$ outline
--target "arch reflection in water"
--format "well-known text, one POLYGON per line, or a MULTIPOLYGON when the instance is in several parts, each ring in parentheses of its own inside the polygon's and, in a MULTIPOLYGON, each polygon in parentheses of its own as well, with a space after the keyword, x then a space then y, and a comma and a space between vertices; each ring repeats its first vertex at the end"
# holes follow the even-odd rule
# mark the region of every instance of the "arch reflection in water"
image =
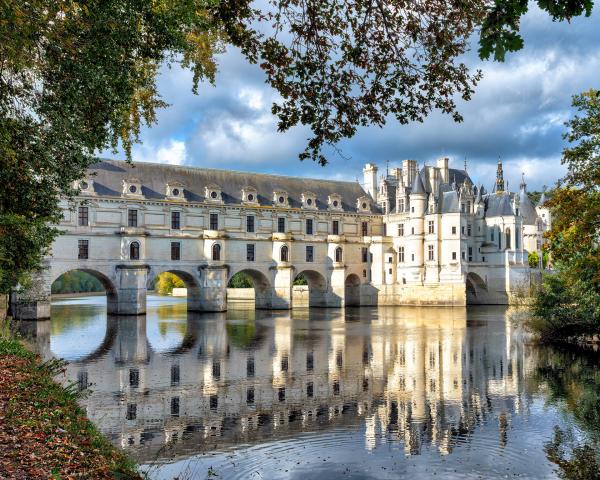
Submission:
MULTIPOLYGON (((283 313, 235 311, 224 314, 186 314, 173 321, 182 305, 144 317, 108 317, 105 338, 91 354, 68 365, 67 380, 90 386, 91 392, 83 402, 89 416, 112 441, 130 450, 139 462, 163 461, 231 448, 239 444, 253 444, 297 436, 299 432, 362 431, 363 447, 370 451, 387 442, 398 444, 405 454, 418 454, 433 446, 442 455, 451 453, 456 445, 468 441, 477 427, 489 417, 498 418, 497 443, 501 448, 513 414, 526 412, 528 401, 521 384, 526 360, 522 347, 512 344, 503 321, 488 322, 462 308, 366 308, 337 311, 317 309, 283 313), (160 334, 163 323, 176 326, 179 340, 163 350, 155 349, 160 334)), ((497 310, 494 317, 503 315, 504 310, 497 310)))

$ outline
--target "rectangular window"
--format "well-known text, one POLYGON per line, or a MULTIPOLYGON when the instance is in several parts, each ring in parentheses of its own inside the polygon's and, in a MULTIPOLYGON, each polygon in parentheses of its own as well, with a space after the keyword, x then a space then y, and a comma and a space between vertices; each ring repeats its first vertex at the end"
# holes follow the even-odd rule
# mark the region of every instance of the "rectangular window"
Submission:
POLYGON ((312 398, 314 394, 314 389, 313 382, 308 382, 306 388, 306 394, 308 398, 312 398))
POLYGON ((367 263, 368 261, 368 250, 366 247, 362 247, 361 251, 362 255, 362 263, 367 263))
POLYGON ((280 365, 282 373, 283 372, 287 372, 289 367, 289 360, 287 355, 283 355, 285 356, 282 356, 280 365))
POLYGON ((452 252, 452 260, 456 260, 457 258, 457 252, 452 252))
POLYGON ((472 247, 468 247, 468 261, 471 262, 473 261, 473 249, 472 247))
POLYGON ((332 223, 332 234, 335 235, 339 235, 339 221, 335 220, 332 223))
POLYGON ((252 215, 248 215, 246 218, 246 229, 248 233, 253 233, 255 230, 255 217, 252 215))
POLYGON ((81 226, 88 226, 89 224, 89 212, 88 207, 79 207, 78 212, 78 225, 81 226))
POLYGON ((172 212, 171 215, 171 228, 177 230, 181 229, 180 228, 180 212, 172 212))
POLYGON ((306 262, 313 262, 314 260, 314 247, 312 246, 306 246, 306 262))
POLYGON ((455 235, 457 231, 456 226, 452 226, 452 234, 455 235))
POLYGON ((399 199, 398 204, 398 212, 404 212, 405 205, 404 200, 405 199, 399 199))
POLYGON ((178 385, 180 382, 180 368, 179 364, 175 364, 171 366, 171 385, 178 385))
POLYGON ((428 232, 429 234, 433 234, 434 232, 434 221, 428 221, 428 232))
POLYGON ((404 224, 402 223, 400 224, 398 224, 398 236, 404 236, 404 224))
POLYGON ((411 261, 414 262, 415 260, 415 254, 411 254, 411 261))
POLYGON ((254 357, 248 357, 247 360, 247 377, 252 379, 255 375, 255 366, 254 357))
POLYGON ((461 203, 461 213, 465 213, 466 211, 465 204, 463 203, 461 203))
POLYGON ((398 252, 398 262, 400 263, 404 263, 405 259, 405 254, 404 247, 399 247, 398 252))
POLYGON ((470 236, 471 236, 472 232, 472 228, 471 224, 468 224, 467 227, 467 235, 470 236))
POLYGON ((462 251, 461 254, 461 259, 464 260, 465 260, 465 251, 462 251))
POLYGON ((465 229, 464 225, 462 226, 461 227, 461 234, 464 235, 465 235, 465 229))
POLYGON ((361 228, 362 236, 367 236, 368 234, 368 222, 364 222, 364 220, 361 224, 361 228))
POLYGON ((285 233, 285 218, 283 217, 278 217, 278 233, 285 233))
POLYGON ((180 405, 180 401, 179 397, 173 397, 171 400, 171 416, 174 417, 179 417, 180 405))
POLYGON ((209 405, 211 410, 213 410, 213 411, 218 409, 218 396, 216 395, 211 395, 209 398, 209 405))
POLYGON ((209 226, 210 230, 218 230, 219 228, 219 217, 217 213, 211 213, 210 215, 209 222, 209 226))
POLYGON ((181 243, 179 242, 171 242, 171 260, 180 260, 181 254, 181 243))
POLYGON ((278 390, 278 398, 279 402, 284 402, 285 400, 286 395, 286 391, 285 387, 280 387, 278 390))
POLYGON ((78 259, 88 259, 89 257, 89 240, 78 240, 78 259))
POLYGON ((247 261, 252 262, 256 261, 255 260, 255 245, 253 244, 247 244, 247 261))
POLYGON ((139 369, 130 369, 129 372, 129 383, 130 387, 135 388, 139 387, 139 381, 140 377, 139 373, 139 369))
POLYGON ((138 211, 135 209, 129 209, 128 212, 128 226, 131 227, 137 227, 138 225, 138 211))
POLYGON ((311 219, 307 219, 306 222, 306 234, 311 235, 313 234, 313 220, 311 219))
POLYGON ((428 259, 429 261, 433 261, 434 259, 434 246, 432 245, 428 245, 428 259))

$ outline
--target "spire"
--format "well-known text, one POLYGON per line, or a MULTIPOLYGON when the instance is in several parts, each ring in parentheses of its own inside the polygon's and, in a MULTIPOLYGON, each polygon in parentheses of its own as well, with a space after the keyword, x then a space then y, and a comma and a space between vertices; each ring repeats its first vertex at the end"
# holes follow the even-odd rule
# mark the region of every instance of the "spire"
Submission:
POLYGON ((504 192, 504 186, 503 169, 501 160, 499 159, 497 167, 497 173, 496 178, 495 189, 496 193, 500 193, 504 192))
POLYGON ((539 201, 537 206, 542 207, 547 200, 547 198, 545 194, 547 188, 545 184, 543 187, 542 194, 539 201))
POLYGON ((420 173, 416 173, 418 174, 415 176, 411 190, 411 194, 424 194, 426 193, 422 178, 420 173))
POLYGON ((522 176, 521 180, 520 189, 522 191, 526 191, 526 184, 524 176, 524 172, 522 172, 522 176))
POLYGON ((466 174, 467 171, 467 158, 465 155, 464 162, 464 170, 466 174))
POLYGON ((477 195, 475 201, 477 203, 481 203, 482 199, 482 195, 483 185, 481 185, 477 190, 477 195))

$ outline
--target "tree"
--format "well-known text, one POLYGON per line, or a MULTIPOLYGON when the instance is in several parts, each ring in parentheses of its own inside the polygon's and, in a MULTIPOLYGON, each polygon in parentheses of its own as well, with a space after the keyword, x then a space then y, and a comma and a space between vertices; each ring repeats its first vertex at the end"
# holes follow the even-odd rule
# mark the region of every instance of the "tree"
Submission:
POLYGON ((238 272, 231 278, 228 284, 228 288, 254 288, 252 281, 248 276, 248 275, 242 272, 238 272))
POLYGON ((172 294, 174 288, 185 288, 184 282, 176 275, 172 273, 168 272, 164 272, 159 275, 157 280, 155 284, 155 289, 158 294, 163 295, 167 295, 172 294))
MULTIPOLYGON (((504 53, 521 47, 518 37, 518 20, 528 7, 524 0, 419 0, 404 3, 380 0, 271 0, 258 9, 250 0, 161 0, 143 1, 121 0, 16 0, 0 5, 0 293, 24 282, 27 272, 39 264, 58 231, 48 225, 60 223, 59 198, 74 195, 73 184, 94 161, 94 152, 122 145, 129 159, 132 143, 136 141, 142 124, 154 122, 156 109, 166 106, 157 93, 156 78, 160 65, 178 63, 194 71, 192 89, 196 92, 201 80, 215 81, 215 55, 229 44, 239 48, 250 63, 258 63, 281 99, 272 106, 282 132, 299 124, 310 126, 312 134, 299 158, 327 163, 323 149, 355 134, 358 127, 372 124, 381 126, 392 116, 402 123, 421 121, 435 108, 461 121, 454 99, 469 100, 482 73, 471 73, 460 58, 469 48, 469 37, 482 26, 480 56, 504 59, 504 53)), ((558 20, 590 12, 591 1, 556 1, 538 0, 538 4, 558 20)))
POLYGON ((567 123, 568 131, 564 137, 571 145, 564 149, 562 161, 567 167, 567 175, 559 183, 548 203, 552 216, 552 228, 548 234, 550 255, 557 274, 545 278, 541 289, 534 302, 532 326, 546 338, 550 339, 582 334, 594 334, 600 332, 600 245, 599 241, 600 209, 600 92, 595 89, 573 97, 573 105, 581 112, 567 123))

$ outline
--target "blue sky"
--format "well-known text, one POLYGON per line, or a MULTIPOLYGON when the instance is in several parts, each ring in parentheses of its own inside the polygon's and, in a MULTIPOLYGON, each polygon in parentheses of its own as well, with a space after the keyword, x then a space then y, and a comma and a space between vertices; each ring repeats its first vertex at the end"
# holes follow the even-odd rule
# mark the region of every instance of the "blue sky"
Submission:
MULTIPOLYGON (((511 191, 516 189, 523 171, 530 190, 553 184, 564 172, 560 159, 563 142, 564 122, 574 113, 570 107, 572 95, 593 87, 600 88, 600 6, 596 6, 594 15, 567 23, 554 23, 533 5, 521 24, 526 48, 510 56, 505 63, 480 62, 476 54, 476 38, 466 60, 473 69, 480 68, 485 73, 471 101, 458 103, 465 122, 455 123, 450 117, 435 112, 425 122, 402 126, 392 119, 384 128, 373 127, 360 129, 355 137, 340 145, 346 159, 331 153, 329 166, 321 167, 311 162, 300 162, 296 156, 302 151, 309 132, 301 126, 283 134, 276 131, 276 120, 270 113, 270 105, 276 98, 275 94, 264 82, 264 76, 258 67, 248 64, 235 48, 230 48, 218 58, 219 68, 216 86, 202 85, 197 96, 191 93, 192 74, 177 67, 162 69, 158 83, 160 95, 171 105, 158 113, 158 123, 142 131, 140 144, 134 146, 134 161, 146 161, 345 180, 362 179, 362 166, 367 162, 377 163, 383 169, 387 160, 393 166, 407 158, 430 163, 443 154, 451 158, 451 166, 462 168, 466 156, 469 172, 475 181, 491 188, 498 158, 502 158, 511 191)), ((123 158, 105 151, 104 156, 123 158)))

